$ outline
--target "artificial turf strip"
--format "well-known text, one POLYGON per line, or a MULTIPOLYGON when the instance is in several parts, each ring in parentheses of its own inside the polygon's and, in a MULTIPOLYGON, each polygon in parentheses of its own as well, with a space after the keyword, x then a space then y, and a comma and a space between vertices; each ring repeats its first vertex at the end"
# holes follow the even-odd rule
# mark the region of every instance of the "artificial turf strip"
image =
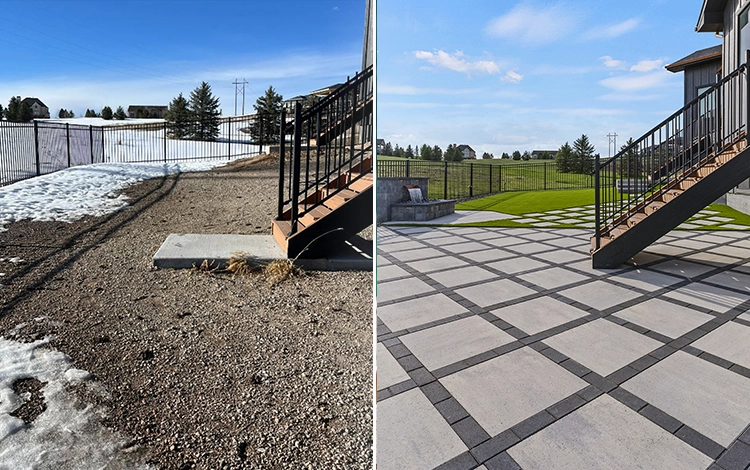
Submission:
MULTIPOLYGON (((462 210, 493 211, 508 214, 517 215, 578 207, 594 204, 594 189, 584 189, 582 190, 568 190, 525 192, 507 192, 456 204, 455 209, 462 210)), ((495 226, 511 226, 509 225, 491 225, 495 226)))

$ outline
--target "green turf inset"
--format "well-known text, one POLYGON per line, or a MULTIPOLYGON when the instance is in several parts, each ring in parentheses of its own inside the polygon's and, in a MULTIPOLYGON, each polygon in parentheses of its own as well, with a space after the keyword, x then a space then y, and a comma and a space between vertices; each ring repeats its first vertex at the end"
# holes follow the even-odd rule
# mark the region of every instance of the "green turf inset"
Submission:
POLYGON ((471 210, 492 211, 515 215, 521 215, 530 213, 550 211, 590 205, 594 203, 594 189, 584 189, 582 190, 569 190, 526 192, 507 192, 456 204, 456 210, 471 210))

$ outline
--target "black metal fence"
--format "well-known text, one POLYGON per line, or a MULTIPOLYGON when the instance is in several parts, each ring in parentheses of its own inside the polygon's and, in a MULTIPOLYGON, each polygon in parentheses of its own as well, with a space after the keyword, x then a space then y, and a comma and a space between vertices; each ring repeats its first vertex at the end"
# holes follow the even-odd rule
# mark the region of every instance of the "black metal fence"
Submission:
MULTIPOLYGON (((39 120, 28 123, 0 121, 0 186, 79 165, 108 162, 117 163, 141 163, 172 162, 211 159, 231 159, 256 155, 262 152, 264 142, 258 142, 250 135, 250 129, 256 119, 256 115, 223 118, 219 120, 219 136, 211 141, 172 138, 168 122, 160 122, 98 126, 39 120)), ((199 126, 200 122, 193 122, 186 125, 199 126)))
POLYGON ((566 189, 585 189, 594 187, 594 180, 591 174, 559 173, 554 161, 514 164, 451 162, 439 162, 416 160, 377 160, 376 169, 378 178, 406 178, 410 177, 429 178, 428 199, 459 199, 510 191, 536 191, 566 189))
POLYGON ((337 90, 306 111, 302 112, 301 105, 297 102, 293 119, 287 119, 286 113, 282 112, 281 131, 278 218, 291 220, 291 233, 297 232, 299 219, 310 209, 341 191, 343 185, 328 189, 330 181, 352 178, 348 182, 355 181, 371 169, 373 123, 373 69, 372 66, 349 79, 337 90), (291 156, 288 168, 284 168, 287 151, 291 156))

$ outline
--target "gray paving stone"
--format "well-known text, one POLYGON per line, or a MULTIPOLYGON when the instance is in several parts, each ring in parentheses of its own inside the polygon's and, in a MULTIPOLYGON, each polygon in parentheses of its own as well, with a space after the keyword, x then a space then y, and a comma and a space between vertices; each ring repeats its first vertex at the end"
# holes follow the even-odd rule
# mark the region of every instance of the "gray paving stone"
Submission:
POLYGON ((476 266, 467 266, 435 273, 427 275, 429 277, 447 287, 454 287, 475 282, 483 281, 496 278, 497 277, 494 273, 476 266))
POLYGON ((392 256, 403 262, 410 262, 428 258, 438 257, 444 254, 436 249, 432 248, 422 248, 424 249, 410 250, 393 253, 392 256))
POLYGON ((444 386, 479 423, 491 435, 496 435, 586 386, 585 382, 569 373, 540 354, 527 348, 523 348, 440 379, 444 386))
POLYGON ((712 316, 692 309, 674 304, 658 298, 654 298, 626 308, 614 314, 615 316, 672 338, 676 338, 711 320, 712 316))
POLYGON ((484 307, 502 302, 509 301, 535 293, 535 291, 508 279, 503 279, 495 281, 489 282, 470 287, 458 289, 455 292, 481 307, 484 307))
POLYGON ((395 265, 390 265, 386 266, 378 266, 377 271, 376 277, 378 282, 388 281, 392 279, 401 277, 410 276, 408 272, 400 267, 395 265))
POLYGON ((463 254, 462 256, 466 258, 470 259, 475 262, 482 263, 490 262, 515 257, 518 255, 513 253, 503 250, 495 248, 496 249, 492 249, 463 254))
POLYGON ((443 294, 436 294, 420 298, 405 301, 385 306, 378 306, 376 313, 379 318, 389 327, 391 331, 398 331, 437 320, 454 316, 469 311, 443 294))
POLYGON ((470 451, 477 461, 482 462, 486 461, 492 457, 499 454, 518 442, 519 442, 519 438, 510 430, 506 430, 477 446, 470 451))
POLYGON ((686 259, 693 261, 696 261, 711 265, 715 267, 722 267, 728 264, 735 263, 741 259, 736 257, 732 257, 708 252, 698 252, 689 255, 686 259))
POLYGON ((750 275, 735 271, 727 270, 709 277, 703 280, 703 282, 716 284, 738 290, 744 291, 750 294, 750 275))
POLYGON ((622 387, 691 427, 697 431, 724 446, 728 446, 744 429, 750 421, 750 401, 746 399, 750 394, 750 380, 720 367, 683 352, 678 351, 635 377, 624 383, 622 387))
POLYGON ((382 469, 431 469, 451 459, 468 450, 466 446, 422 393, 419 389, 413 389, 378 403, 376 408, 377 432, 377 468, 382 469))
POLYGON ((472 448, 488 440, 490 437, 472 417, 467 417, 453 424, 452 427, 466 445, 470 448, 472 448))
POLYGON ((601 311, 632 299, 639 297, 642 294, 599 280, 585 284, 558 292, 564 296, 586 305, 597 309, 601 311))
POLYGON ((477 468, 476 466, 477 462, 468 451, 459 455, 435 468, 435 470, 468 470, 477 468))
POLYGON ((487 245, 479 242, 468 242, 464 240, 460 243, 450 245, 446 245, 441 243, 441 248, 448 250, 452 253, 457 254, 467 253, 472 252, 482 251, 487 249, 487 245))
POLYGON ((521 468, 507 453, 503 452, 489 460, 485 464, 487 470, 521 470, 521 468))
POLYGON ((564 264, 574 262, 572 261, 586 262, 591 265, 590 256, 579 252, 562 249, 558 249, 556 250, 540 253, 533 255, 537 258, 543 259, 550 262, 558 264, 564 264))
POLYGON ((539 431, 550 424, 555 421, 555 417, 553 416, 545 410, 544 410, 526 419, 520 423, 512 427, 511 430, 522 440, 531 435, 539 431))
POLYGON ((620 387, 617 388, 609 392, 609 395, 616 399, 630 408, 635 411, 638 411, 647 406, 646 402, 635 395, 620 387))
POLYGON ((434 291, 432 287, 420 280, 415 278, 410 278, 406 279, 386 282, 379 282, 377 285, 377 302, 385 302, 398 299, 411 297, 417 294, 421 294, 434 291))
POLYGON ((534 272, 519 276, 519 278, 532 283, 545 289, 552 289, 575 283, 589 279, 589 277, 561 267, 554 267, 546 269, 540 270, 534 272))
POLYGON ((706 273, 715 268, 712 267, 690 262, 683 259, 679 259, 675 260, 668 260, 649 267, 652 269, 666 273, 689 278, 693 278, 706 273))
POLYGON ((750 368, 750 331, 750 327, 734 322, 728 322, 694 342, 692 346, 737 364, 750 368))
POLYGON ((420 261, 415 261, 409 262, 409 266, 421 273, 427 273, 445 269, 449 269, 468 265, 468 263, 453 256, 440 256, 442 257, 433 258, 420 261))
POLYGON ((378 389, 384 389, 410 378, 406 371, 402 368, 394 357, 390 353, 385 346, 379 343, 376 348, 377 374, 377 379, 378 389))
POLYGON ((401 340, 428 369, 433 370, 465 359, 515 341, 513 337, 501 330, 492 326, 484 320, 476 316, 463 319, 403 336, 401 340))
POLYGON ((750 446, 741 441, 737 441, 728 448, 726 453, 719 458, 716 463, 726 470, 745 470, 750 462, 750 446))
POLYGON ((490 312, 495 316, 515 326, 529 334, 535 334, 587 315, 587 312, 546 296, 498 309, 490 312))
POLYGON ((648 405, 640 410, 639 413, 666 430, 671 433, 675 433, 683 424, 678 420, 659 409, 651 405, 648 405))
POLYGON ((455 398, 450 398, 435 404, 435 407, 447 422, 451 425, 469 416, 466 410, 457 402, 455 398))
POLYGON ((717 443, 696 431, 687 425, 684 425, 674 434, 678 437, 700 451, 712 458, 717 459, 725 449, 725 448, 717 443))
POLYGON ((700 283, 692 283, 676 290, 665 293, 665 296, 686 302, 690 304, 707 308, 720 313, 724 313, 749 299, 747 295, 700 283))
POLYGON ((651 292, 670 286, 683 281, 684 279, 644 269, 634 269, 621 273, 617 274, 611 278, 612 280, 651 292))
POLYGON ((507 274, 513 274, 546 266, 545 262, 538 261, 528 257, 518 257, 487 264, 491 268, 496 269, 507 274))
POLYGON ((545 410, 549 413, 554 417, 558 419, 563 416, 568 414, 586 403, 586 401, 577 394, 574 394, 551 406, 545 410))
POLYGON ((524 469, 544 469, 553 468, 562 470, 637 469, 704 470, 712 460, 607 395, 603 395, 509 449, 508 454, 524 469))
POLYGON ((451 397, 449 392, 445 388, 439 381, 435 381, 421 387, 421 390, 430 401, 431 403, 435 404, 447 399, 451 397))
POLYGON ((402 238, 398 239, 400 240, 387 243, 383 244, 379 244, 379 248, 386 253, 392 254, 399 251, 410 250, 414 250, 426 248, 428 247, 424 244, 414 240, 409 240, 402 238))
POLYGON ((606 376, 613 372, 660 347, 661 343, 603 319, 599 319, 546 339, 545 343, 602 376, 606 376))
POLYGON ((529 255, 543 252, 553 250, 556 248, 542 243, 534 242, 530 243, 526 243, 514 245, 508 248, 510 250, 525 255, 529 255))

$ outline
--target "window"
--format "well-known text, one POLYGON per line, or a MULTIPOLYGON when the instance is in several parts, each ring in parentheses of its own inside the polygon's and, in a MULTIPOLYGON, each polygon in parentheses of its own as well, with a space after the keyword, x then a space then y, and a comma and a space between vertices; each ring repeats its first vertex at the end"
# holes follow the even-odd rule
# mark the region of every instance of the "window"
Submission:
POLYGON ((746 52, 750 47, 750 27, 748 19, 750 11, 750 6, 748 6, 739 14, 739 47, 738 51, 739 55, 739 59, 738 64, 741 65, 745 63, 746 59, 746 52))

